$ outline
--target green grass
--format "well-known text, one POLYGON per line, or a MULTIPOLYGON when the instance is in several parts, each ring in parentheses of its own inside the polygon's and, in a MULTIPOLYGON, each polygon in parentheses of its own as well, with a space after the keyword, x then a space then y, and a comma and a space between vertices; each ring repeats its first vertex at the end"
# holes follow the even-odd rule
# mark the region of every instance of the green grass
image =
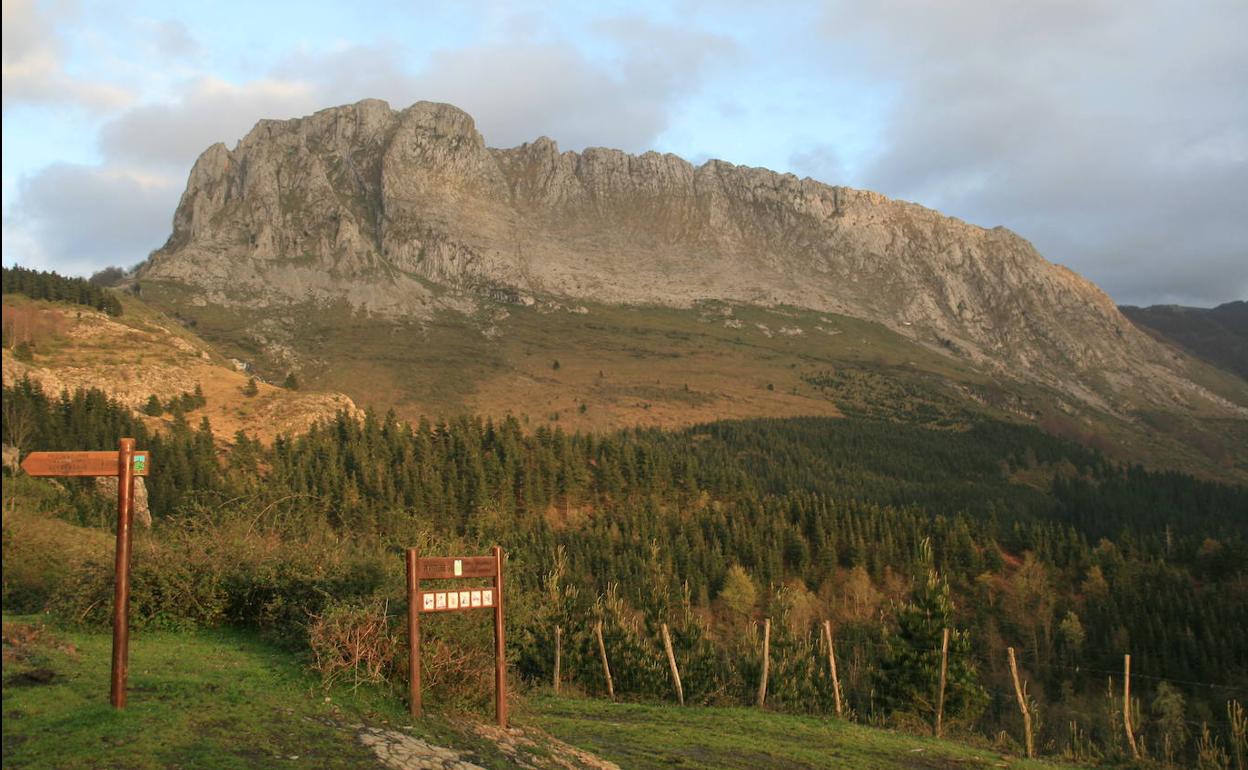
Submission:
POLYGON ((823 718, 779 714, 758 709, 711 707, 682 708, 631 703, 619 704, 596 700, 543 697, 531 701, 531 718, 554 736, 630 768, 680 768, 714 770, 766 768, 853 768, 857 770, 890 770, 940 768, 1008 767, 1013 768, 1057 768, 1058 764, 1024 760, 947 741, 919 737, 823 718))
MULTIPOLYGON (((133 633, 127 709, 118 711, 108 705, 111 635, 50 628, 42 633, 43 641, 19 647, 25 653, 14 658, 15 648, 9 645, 11 623, 40 624, 37 617, 6 617, 3 705, 3 767, 7 769, 123 767, 138 770, 149 768, 378 768, 371 751, 355 740, 359 724, 396 730, 410 724, 404 701, 387 687, 323 688, 319 679, 291 655, 247 633, 229 630, 133 633), (32 683, 30 674, 39 671, 54 673, 49 683, 32 683)), ((486 766, 506 767, 506 761, 493 745, 459 732, 434 715, 405 731, 437 744, 475 753, 486 766)))
MULTIPOLYGON (((485 767, 511 767, 496 745, 464 728, 461 716, 444 717, 441 705, 412 726, 399 693, 386 686, 326 687, 294 656, 246 632, 225 629, 184 632, 141 632, 132 636, 128 708, 115 711, 108 702, 111 635, 43 626, 37 617, 6 617, 3 704, 3 768, 255 768, 378 768, 376 757, 355 738, 361 725, 405 732, 463 753, 485 767), (35 641, 25 641, 19 625, 39 628, 35 641)), ((1023 761, 948 741, 939 741, 831 720, 740 708, 686 708, 540 696, 516 701, 512 717, 521 728, 535 727, 628 768, 806 768, 839 767, 887 770, 966 767, 1052 768, 1053 764, 1023 761)), ((539 731, 528 730, 540 742, 528 750, 536 757, 547 755, 539 731)))

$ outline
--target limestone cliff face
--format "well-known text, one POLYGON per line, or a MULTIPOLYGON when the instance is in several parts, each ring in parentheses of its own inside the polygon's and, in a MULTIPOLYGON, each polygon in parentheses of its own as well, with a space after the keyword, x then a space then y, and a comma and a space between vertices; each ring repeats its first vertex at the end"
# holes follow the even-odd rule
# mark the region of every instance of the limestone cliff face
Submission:
POLYGON ((511 149, 487 148, 469 115, 449 105, 422 102, 400 111, 373 99, 289 121, 261 121, 232 151, 218 143, 204 152, 192 170, 168 243, 154 254, 140 276, 189 285, 203 301, 243 307, 342 299, 367 312, 423 317, 439 307, 493 294, 684 306, 706 299, 801 306, 874 320, 917 340, 1026 379, 1050 383, 1081 399, 1111 407, 1147 379, 1147 400, 1159 402, 1209 397, 1181 375, 1172 352, 1136 329, 1093 283, 1042 258, 1028 242, 1004 228, 985 229, 877 194, 715 160, 697 167, 675 156, 650 152, 637 156, 603 148, 561 153, 549 138, 511 149))

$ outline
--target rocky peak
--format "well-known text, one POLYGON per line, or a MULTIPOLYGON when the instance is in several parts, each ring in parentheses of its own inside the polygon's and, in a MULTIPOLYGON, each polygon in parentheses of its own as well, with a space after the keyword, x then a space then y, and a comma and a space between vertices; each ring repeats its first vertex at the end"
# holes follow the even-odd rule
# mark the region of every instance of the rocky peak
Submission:
POLYGON ((1111 406, 1137 383, 1144 368, 1160 402, 1205 395, 1175 367, 1173 353, 1136 329, 1093 283, 1044 259, 1026 240, 1003 228, 986 229, 881 195, 716 160, 697 166, 669 153, 629 154, 603 147, 562 153, 549 137, 508 149, 488 149, 471 116, 450 105, 420 102, 398 112, 379 100, 367 100, 292 120, 260 122, 233 150, 214 144, 196 162, 175 217, 173 234, 142 271, 142 279, 181 282, 205 300, 235 307, 343 300, 368 312, 423 318, 439 307, 463 308, 497 291, 608 303, 686 306, 705 299, 797 306, 871 319, 923 343, 1018 377, 1046 382, 1084 400, 1111 406))

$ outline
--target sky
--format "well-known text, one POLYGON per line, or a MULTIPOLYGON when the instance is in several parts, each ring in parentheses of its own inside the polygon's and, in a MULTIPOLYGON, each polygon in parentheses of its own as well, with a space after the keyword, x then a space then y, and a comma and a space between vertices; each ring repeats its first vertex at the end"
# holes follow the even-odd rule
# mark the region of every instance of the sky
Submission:
POLYGON ((591 146, 672 152, 697 163, 713 158, 881 192, 987 227, 1005 225, 1031 241, 1047 258, 1089 277, 1120 303, 1210 305, 1248 297, 1248 2, 1241 0, 900 0, 769 3, 700 0, 609 2, 237 2, 188 3, 3 0, 3 262, 82 276, 109 265, 133 266, 165 242, 188 173, 198 154, 218 140, 232 147, 260 118, 289 118, 366 98, 382 98, 398 109, 418 100, 447 101, 471 113, 489 145, 508 148, 545 134, 572 151, 591 146))

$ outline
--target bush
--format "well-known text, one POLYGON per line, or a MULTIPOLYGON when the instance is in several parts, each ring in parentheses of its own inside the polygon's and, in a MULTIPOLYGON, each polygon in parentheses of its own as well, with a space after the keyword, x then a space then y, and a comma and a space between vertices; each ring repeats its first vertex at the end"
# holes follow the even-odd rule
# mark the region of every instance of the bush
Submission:
POLYGON ((401 628, 388 615, 386 602, 375 597, 359 603, 332 600, 320 614, 313 617, 309 629, 310 643, 314 660, 312 667, 320 673, 327 684, 343 679, 349 678, 353 684, 368 683, 380 683, 399 675, 398 667, 405 646, 401 628))
MULTIPOLYGON (((275 531, 256 531, 243 515, 219 512, 217 521, 201 518, 169 521, 151 533, 135 531, 131 572, 131 622, 135 627, 186 628, 232 623, 257 627, 284 646, 302 648, 308 641, 308 626, 334 598, 343 601, 375 595, 384 580, 382 562, 325 536, 292 537, 275 531)), ((49 610, 67 619, 100 626, 110 623, 113 585, 112 561, 84 564, 72 580, 60 585, 49 600, 49 610)))

